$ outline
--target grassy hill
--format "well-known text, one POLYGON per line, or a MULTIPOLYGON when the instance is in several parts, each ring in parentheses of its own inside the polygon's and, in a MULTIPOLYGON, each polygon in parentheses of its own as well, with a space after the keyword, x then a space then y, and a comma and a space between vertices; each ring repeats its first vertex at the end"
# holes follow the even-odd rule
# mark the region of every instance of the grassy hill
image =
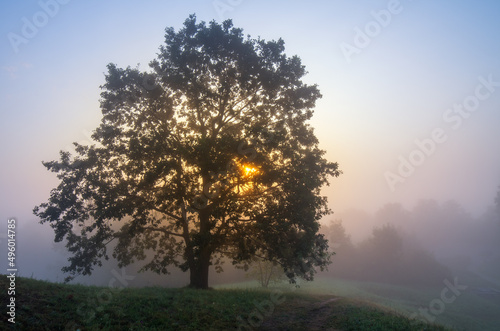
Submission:
MULTIPOLYGON (((417 313, 422 308, 430 309, 431 304, 440 298, 444 285, 440 287, 411 287, 398 285, 330 278, 319 278, 313 282, 303 282, 297 292, 312 295, 323 295, 338 296, 356 302, 360 302, 364 307, 368 304, 374 304, 378 307, 382 307, 388 311, 407 316, 417 313)), ((461 274, 459 284, 467 284, 467 289, 460 294, 453 302, 446 303, 441 313, 432 315, 433 322, 459 330, 476 331, 500 331, 500 295, 492 293, 481 293, 476 290, 480 288, 488 288, 493 285, 470 275, 461 274)), ((426 320, 421 314, 418 318, 426 320)))
MULTIPOLYGON (((153 287, 136 289, 132 288, 123 288, 91 287, 79 285, 58 284, 26 278, 16 278, 16 330, 239 330, 445 330, 445 328, 412 320, 363 301, 326 295, 300 293, 295 291, 248 289, 218 289, 214 290, 172 289, 153 287)), ((3 307, 6 301, 7 279, 3 274, 0 278, 3 307)), ((3 329, 14 329, 7 319, 5 312, 1 316, 3 329)))

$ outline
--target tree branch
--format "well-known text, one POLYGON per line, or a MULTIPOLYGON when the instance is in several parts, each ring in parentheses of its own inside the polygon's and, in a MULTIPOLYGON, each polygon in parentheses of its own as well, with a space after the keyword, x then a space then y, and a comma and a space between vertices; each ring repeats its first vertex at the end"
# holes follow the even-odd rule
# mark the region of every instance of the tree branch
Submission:
POLYGON ((150 227, 143 227, 144 230, 155 231, 162 232, 168 235, 170 235, 184 238, 185 237, 181 234, 176 233, 169 231, 165 229, 150 227))

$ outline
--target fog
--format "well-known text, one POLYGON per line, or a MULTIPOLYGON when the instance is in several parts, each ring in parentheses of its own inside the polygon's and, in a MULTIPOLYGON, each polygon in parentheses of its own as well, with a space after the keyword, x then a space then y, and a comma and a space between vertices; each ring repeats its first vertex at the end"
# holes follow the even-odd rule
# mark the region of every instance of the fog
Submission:
MULTIPOLYGON (((416 201, 413 208, 407 209, 398 203, 387 203, 373 213, 352 209, 325 217, 320 231, 329 241, 330 251, 335 252, 328 272, 317 274, 318 277, 340 276, 349 279, 359 279, 359 275, 364 275, 367 280, 380 281, 384 279, 391 283, 423 285, 429 282, 440 283, 443 279, 452 277, 456 271, 462 272, 466 270, 500 284, 500 215, 493 203, 480 216, 474 216, 455 201, 449 201, 442 203, 429 199, 416 201), (413 277, 390 278, 399 268, 408 269, 410 265, 415 265, 422 277, 413 277)), ((37 224, 34 217, 25 215, 32 223, 28 225, 21 223, 17 229, 19 272, 21 276, 57 282, 62 282, 66 276, 60 269, 67 264, 68 253, 63 243, 53 243, 53 231, 49 226, 37 224)), ((188 284, 189 275, 173 267, 169 269, 172 273, 168 276, 155 274, 151 272, 138 272, 143 264, 139 262, 121 269, 112 258, 89 276, 79 276, 71 282, 106 286, 119 275, 124 275, 127 286, 137 287, 158 285, 168 287, 180 287, 188 284)), ((212 285, 235 282, 247 281, 247 272, 234 268, 228 260, 223 266, 224 272, 218 274, 213 267, 210 272, 210 281, 212 285)), ((6 240, 2 240, 2 250, 7 251, 6 240)), ((7 269, 6 263, 2 261, 2 268, 7 269)))
MULTIPOLYGON (((401 9, 370 36, 362 32, 377 22, 377 13, 388 8, 388 1, 367 1, 362 5, 344 1, 291 2, 287 1, 235 1, 222 11, 214 1, 147 1, 140 6, 114 1, 104 3, 68 2, 27 37, 23 25, 43 9, 36 1, 6 4, 0 18, 0 34, 4 36, 20 35, 24 41, 12 41, 12 37, 3 38, 0 59, 0 99, 2 106, 0 122, 0 218, 2 226, 0 230, 0 274, 7 270, 7 219, 16 219, 18 275, 61 283, 67 275, 61 271, 69 256, 63 242, 54 244, 54 232, 48 224, 41 225, 32 212, 34 207, 46 201, 60 181, 40 163, 57 159, 60 150, 72 150, 72 142, 91 144, 90 134, 100 123, 99 99, 107 63, 146 68, 162 43, 166 26, 179 29, 188 15, 194 13, 203 21, 230 19, 247 34, 268 40, 284 38, 287 56, 298 55, 307 69, 306 84, 317 84, 323 96, 310 123, 328 160, 339 163, 342 174, 322 190, 333 213, 323 218, 321 230, 329 240, 331 252, 335 252, 328 271, 318 273, 317 278, 337 278, 414 286, 440 286, 445 279, 473 276, 500 290, 500 213, 495 203, 500 183, 500 46, 498 40, 500 5, 494 1, 486 1, 479 5, 471 1, 398 1, 401 9)), ((149 272, 139 273, 141 262, 120 269, 111 258, 89 276, 78 276, 71 282, 104 286, 117 285, 132 287, 151 286, 180 287, 189 284, 189 274, 172 267, 170 276, 158 275, 149 272)), ((210 284, 237 283, 248 279, 244 270, 234 269, 228 261, 222 274, 210 271, 210 284)))
POLYGON ((499 279, 500 217, 498 211, 493 206, 477 217, 473 217, 454 201, 449 201, 441 204, 433 200, 421 200, 410 210, 406 210, 399 204, 387 204, 380 208, 375 214, 371 215, 359 211, 351 210, 324 225, 323 231, 329 239, 336 254, 333 258, 330 274, 354 279, 361 275, 369 280, 380 281, 378 277, 387 278, 389 282, 410 283, 414 285, 421 285, 433 281, 439 283, 445 278, 466 270, 489 279, 493 276, 496 283, 500 284, 499 279), (410 270, 416 268, 406 275, 395 276, 395 274, 410 270))
MULTIPOLYGON (((391 18, 391 23, 358 52, 346 53, 345 47, 361 42, 357 31, 374 20, 373 11, 385 10, 387 3, 374 1, 364 8, 339 2, 318 2, 310 7, 278 3, 246 4, 222 11, 211 3, 195 2, 174 8, 165 4, 142 8, 124 7, 122 17, 113 15, 114 5, 102 5, 96 24, 90 27, 76 12, 90 12, 96 16, 94 8, 78 3, 61 6, 56 16, 26 43, 14 44, 8 39, 3 40, 5 52, 1 55, 2 146, 0 217, 4 220, 13 217, 17 219, 21 275, 60 281, 65 278, 59 270, 67 258, 63 244, 53 244, 53 233, 48 225, 40 225, 32 213, 33 207, 45 201, 58 182, 54 175, 46 171, 40 162, 57 159, 59 150, 71 150, 74 141, 84 144, 91 143, 90 135, 100 122, 99 91, 106 64, 112 61, 124 66, 140 63, 144 66, 152 59, 163 38, 165 26, 179 27, 188 14, 195 12, 201 20, 230 18, 247 33, 269 39, 284 38, 288 54, 298 54, 308 70, 307 83, 318 83, 323 96, 318 104, 311 123, 329 160, 338 162, 343 173, 322 190, 334 214, 322 219, 323 224, 339 219, 356 245, 370 237, 375 226, 391 224, 441 259, 473 254, 477 256, 484 247, 475 247, 482 235, 491 236, 495 231, 479 225, 487 222, 500 180, 500 161, 498 132, 500 95, 496 90, 498 86, 500 50, 496 39, 498 6, 492 2, 482 8, 463 4, 453 9, 458 20, 447 18, 453 3, 401 3, 402 11, 391 18), (140 10, 142 17, 132 30, 126 17, 140 10), (83 48, 64 41, 80 35, 83 48), (256 24, 253 18, 258 11, 264 24, 256 24), (294 22, 304 22, 300 29, 294 22), (269 9, 260 12, 261 5, 269 9), (462 43, 470 45, 464 51, 462 43)), ((10 6, 3 13, 11 13, 1 22, 4 35, 23 32, 19 18, 43 10, 34 2, 25 8, 10 6)), ((79 281, 89 283, 105 283, 114 265, 110 264, 90 277, 80 277, 79 281)), ((184 275, 179 280, 158 280, 171 285, 181 283, 184 275)), ((142 274, 138 279, 156 276, 142 274)))

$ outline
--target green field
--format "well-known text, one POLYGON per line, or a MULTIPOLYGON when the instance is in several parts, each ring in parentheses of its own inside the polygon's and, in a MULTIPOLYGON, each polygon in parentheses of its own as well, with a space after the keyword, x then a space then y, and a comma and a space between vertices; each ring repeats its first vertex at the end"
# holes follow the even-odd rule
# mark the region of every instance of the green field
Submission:
MULTIPOLYGON (((298 289, 289 285, 267 290, 252 287, 251 283, 227 286, 240 288, 218 288, 213 290, 171 289, 157 287, 113 289, 108 288, 58 284, 26 278, 16 278, 16 320, 15 328, 8 322, 6 313, 2 313, 2 328, 21 330, 283 330, 445 330, 445 328, 413 320, 389 310, 361 299, 371 292, 364 289, 357 291, 346 282, 328 281, 320 281, 302 286, 298 289)), ((7 279, 3 274, 0 278, 0 286, 4 289, 8 288, 7 279)), ((7 299, 3 290, 3 303, 7 299)))
MULTIPOLYGON (((430 321, 426 317, 419 313, 419 309, 425 308, 429 310, 427 315, 433 323, 441 324, 456 330, 487 330, 496 331, 500 330, 500 294, 490 293, 481 293, 477 290, 496 286, 470 273, 462 273, 457 283, 467 287, 452 302, 439 306, 437 301, 441 299, 441 293, 446 286, 432 288, 428 287, 421 287, 415 288, 385 284, 344 280, 327 278, 320 278, 313 282, 308 283, 302 282, 300 288, 294 291, 299 294, 337 296, 364 303, 372 303, 389 311, 406 316, 411 316, 417 314, 417 320, 430 321), (437 304, 434 308, 435 315, 431 313, 431 303, 437 304)), ((245 284, 237 284, 222 286, 220 288, 232 288, 256 285, 250 282, 245 284)), ((451 292, 446 293, 445 299, 451 296, 451 292)))

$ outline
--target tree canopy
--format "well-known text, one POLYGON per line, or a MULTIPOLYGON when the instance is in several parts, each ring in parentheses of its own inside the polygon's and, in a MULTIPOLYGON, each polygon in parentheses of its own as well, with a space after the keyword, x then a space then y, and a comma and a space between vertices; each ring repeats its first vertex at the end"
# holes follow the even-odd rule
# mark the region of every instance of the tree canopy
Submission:
POLYGON ((74 155, 65 151, 60 151, 60 161, 42 162, 47 169, 57 174, 60 184, 52 190, 48 201, 34 208, 43 223, 49 222, 55 232, 55 241, 66 240, 66 246, 72 254, 63 270, 71 275, 88 274, 112 253, 122 266, 144 259, 143 269, 168 274, 172 266, 190 271, 190 286, 207 289, 209 265, 218 265, 222 258, 228 258, 236 265, 243 265, 256 257, 280 264, 292 282, 297 277, 312 280, 316 267, 322 268, 328 264, 327 240, 318 233, 320 218, 329 213, 327 199, 319 193, 330 177, 339 175, 338 165, 325 159, 312 128, 307 122, 312 116, 316 101, 321 95, 316 85, 307 85, 300 80, 307 73, 298 56, 286 57, 283 40, 269 41, 247 37, 228 20, 221 24, 200 22, 191 14, 180 31, 168 28, 156 59, 151 62, 149 71, 109 64, 101 95, 102 122, 93 133, 94 145, 75 145, 74 155))

